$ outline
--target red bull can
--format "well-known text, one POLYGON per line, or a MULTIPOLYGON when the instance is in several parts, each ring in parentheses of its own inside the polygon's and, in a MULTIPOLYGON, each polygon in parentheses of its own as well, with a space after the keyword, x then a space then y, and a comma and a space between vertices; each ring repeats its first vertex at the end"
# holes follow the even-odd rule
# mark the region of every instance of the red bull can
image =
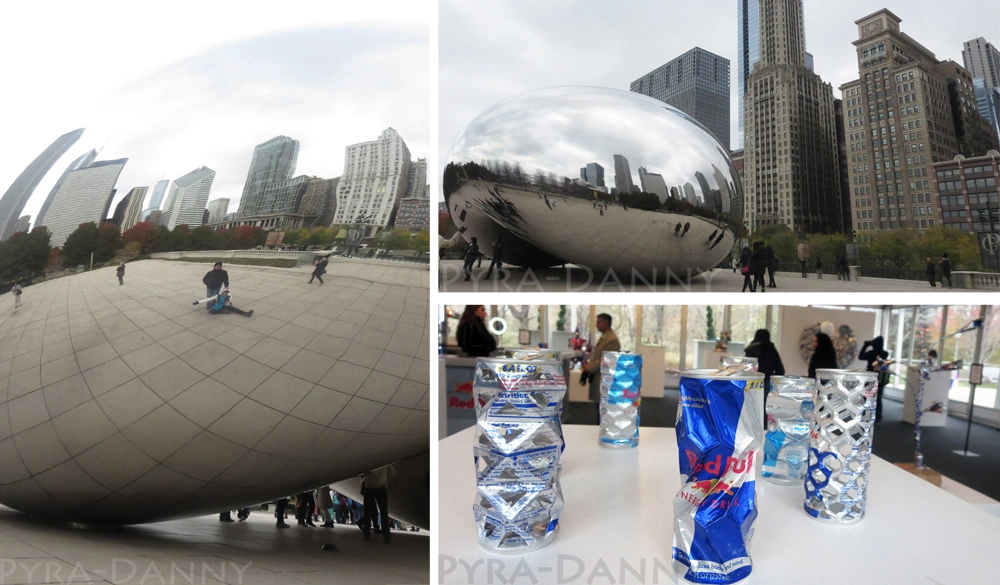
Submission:
POLYGON ((717 370, 686 370, 680 376, 680 400, 676 425, 681 481, 681 488, 674 499, 674 518, 673 559, 675 571, 687 581, 695 583, 735 583, 749 576, 753 567, 749 551, 757 515, 755 488, 756 468, 763 439, 764 374, 752 371, 745 365, 733 365, 717 370))

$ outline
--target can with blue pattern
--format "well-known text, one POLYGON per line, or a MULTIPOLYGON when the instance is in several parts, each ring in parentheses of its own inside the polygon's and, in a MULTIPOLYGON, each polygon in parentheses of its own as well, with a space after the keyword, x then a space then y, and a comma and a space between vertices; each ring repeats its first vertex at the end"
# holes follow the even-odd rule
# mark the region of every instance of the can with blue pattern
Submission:
POLYGON ((783 485, 803 485, 808 466, 808 452, 810 440, 810 424, 813 408, 813 396, 815 388, 815 380, 797 376, 772 376, 770 380, 771 384, 766 404, 767 424, 763 447, 763 462, 761 472, 762 477, 772 483, 783 485))
POLYGON ((618 352, 604 352, 602 356, 601 373, 600 425, 599 436, 600 446, 608 448, 633 448, 638 446, 640 417, 642 356, 633 354, 618 352))

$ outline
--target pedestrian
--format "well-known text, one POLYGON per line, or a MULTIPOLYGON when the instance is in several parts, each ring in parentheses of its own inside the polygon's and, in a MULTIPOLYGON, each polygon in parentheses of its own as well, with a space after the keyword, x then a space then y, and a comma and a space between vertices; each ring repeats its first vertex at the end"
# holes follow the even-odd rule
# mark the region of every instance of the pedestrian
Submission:
POLYGON ((682 224, 678 223, 675 227, 674 233, 674 237, 678 237, 681 229, 682 228, 682 224))
POLYGON ((340 493, 334 492, 336 503, 336 522, 339 523, 344 524, 348 523, 349 515, 349 509, 347 497, 340 493))
POLYGON ((744 278, 743 287, 741 292, 745 292, 749 288, 751 292, 755 292, 754 288, 750 266, 751 251, 748 245, 744 245, 739 258, 740 271, 744 278))
POLYGON ((319 280, 320 285, 324 284, 322 277, 323 274, 325 274, 329 259, 329 255, 325 256, 320 256, 315 263, 315 267, 309 282, 308 284, 312 283, 314 278, 319 280))
POLYGON ((756 242, 750 256, 749 264, 751 273, 753 277, 753 281, 751 289, 754 292, 759 284, 761 293, 766 292, 766 286, 764 276, 767 269, 767 256, 763 242, 756 242))
POLYGON ((211 298, 218 295, 223 286, 228 288, 229 284, 228 275, 227 271, 223 269, 222 262, 216 262, 212 270, 204 275, 203 282, 207 288, 207 297, 211 298))
POLYGON ((806 266, 807 262, 805 258, 801 258, 800 260, 801 266, 801 274, 802 278, 807 278, 807 270, 806 266))
POLYGON ((951 273, 951 263, 947 253, 944 253, 940 262, 941 266, 941 282, 943 287, 945 279, 947 279, 949 288, 953 288, 952 278, 951 273))
POLYGON ((618 352, 621 347, 620 342, 612 328, 612 317, 604 312, 596 316, 596 328, 602 334, 588 357, 582 369, 580 381, 581 385, 588 385, 588 398, 596 403, 596 419, 600 425, 601 372, 602 358, 604 352, 618 352))
POLYGON ((276 506, 275 513, 277 520, 276 526, 280 528, 289 528, 289 525, 285 521, 285 511, 286 507, 289 502, 289 498, 285 497, 286 498, 281 498, 275 501, 276 506))
POLYGON ((850 281, 850 269, 848 261, 845 255, 842 260, 842 269, 844 276, 844 281, 850 281))
POLYGON ((494 266, 497 268, 498 276, 502 270, 502 259, 503 247, 502 236, 498 235, 496 240, 492 243, 492 260, 485 277, 487 279, 491 278, 494 266))
POLYGON ((466 251, 463 267, 463 271, 466 275, 465 281, 471 280, 472 272, 472 266, 479 255, 478 237, 472 237, 471 242, 466 251))
POLYGON ((251 509, 248 507, 238 509, 238 513, 237 516, 240 522, 245 522, 249 517, 251 509))
POLYGON ((733 257, 731 263, 732 268, 734 275, 740 266, 739 259, 738 257, 733 257))
POLYGON ((821 259, 818 255, 815 262, 816 273, 817 272, 818 279, 822 279, 823 274, 822 271, 823 266, 822 265, 822 261, 821 259))
POLYGON ((681 233, 681 237, 683 237, 689 231, 690 227, 690 222, 686 222, 684 225, 683 231, 681 233))
POLYGON ((304 492, 299 494, 297 499, 296 516, 298 525, 304 526, 315 527, 312 517, 313 508, 315 507, 315 500, 311 492, 304 492))
POLYGON ((15 309, 21 307, 21 301, 22 287, 16 282, 11 289, 11 293, 12 293, 15 299, 15 309))
POLYGON ((836 352, 831 339, 827 334, 820 332, 814 335, 813 344, 813 353, 809 360, 808 369, 808 378, 816 378, 816 370, 821 369, 834 369, 838 368, 836 352))
POLYGON ((769 277, 769 281, 768 288, 776 288, 774 277, 775 272, 778 270, 779 265, 779 261, 774 252, 772 247, 769 245, 765 248, 767 263, 767 269, 769 277))
POLYGON ((123 279, 125 271, 125 263, 122 261, 117 268, 116 273, 120 286, 123 285, 123 279))
POLYGON ((878 372, 878 385, 876 401, 876 405, 875 422, 880 422, 882 418, 882 396, 884 388, 888 381, 888 369, 883 367, 889 356, 888 352, 884 348, 884 339, 881 335, 869 341, 865 341, 857 358, 867 362, 866 370, 870 372, 878 372))
MULTIPOLYGON (((753 340, 746 347, 744 352, 747 357, 757 358, 758 362, 757 371, 764 374, 764 388, 770 389, 770 380, 772 375, 782 376, 786 373, 779 354, 775 346, 770 339, 770 332, 766 329, 758 329, 755 333, 753 340)), ((766 414, 766 401, 768 392, 764 392, 766 414)), ((765 413, 765 427, 767 417, 765 413)))
POLYGON ((936 288, 936 273, 934 264, 932 258, 928 257, 926 260, 926 272, 929 282, 931 286, 936 288))
POLYGON ((334 502, 331 494, 331 490, 329 486, 321 486, 317 491, 316 504, 324 521, 321 527, 330 528, 334 528, 334 518, 330 511, 334 508, 334 502))
POLYGON ((235 522, 231 516, 231 510, 227 510, 223 512, 220 512, 219 517, 219 522, 235 522))
POLYGON ((362 484, 362 493, 364 497, 364 514, 358 524, 365 536, 365 540, 370 540, 372 523, 377 513, 379 517, 379 525, 385 543, 390 544, 390 524, 388 501, 388 483, 391 476, 395 475, 395 470, 391 464, 365 474, 362 484))
POLYGON ((840 256, 835 256, 834 267, 837 276, 837 280, 842 280, 843 276, 841 258, 840 256))

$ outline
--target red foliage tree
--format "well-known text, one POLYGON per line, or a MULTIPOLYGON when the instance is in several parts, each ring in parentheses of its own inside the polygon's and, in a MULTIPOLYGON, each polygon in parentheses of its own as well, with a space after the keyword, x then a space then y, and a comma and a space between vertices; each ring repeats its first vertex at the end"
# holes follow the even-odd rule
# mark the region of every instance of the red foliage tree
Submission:
POLYGON ((150 253, 153 240, 156 229, 156 226, 148 222, 140 222, 135 225, 124 233, 121 238, 122 245, 131 242, 138 242, 142 253, 146 254, 150 253))

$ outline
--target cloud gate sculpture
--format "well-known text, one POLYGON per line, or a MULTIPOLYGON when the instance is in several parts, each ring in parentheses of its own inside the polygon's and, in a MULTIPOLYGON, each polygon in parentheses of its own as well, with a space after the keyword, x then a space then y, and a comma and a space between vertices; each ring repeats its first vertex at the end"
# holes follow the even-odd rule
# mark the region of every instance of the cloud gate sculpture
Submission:
POLYGON ((612 269, 620 275, 637 274, 662 281, 672 273, 684 277, 711 269, 729 254, 742 227, 743 193, 738 175, 726 149, 700 123, 670 105, 636 93, 596 87, 558 87, 521 94, 494 105, 470 122, 448 155, 442 184, 449 212, 466 239, 476 236, 483 251, 489 253, 491 243, 502 236, 504 262, 529 268, 574 264, 602 273, 612 269))
POLYGON ((251 318, 233 314, 212 315, 190 302, 206 295, 200 280, 210 265, 146 260, 129 264, 124 286, 119 286, 112 267, 64 277, 24 288, 23 306, 15 310, 5 295, 0 314, 0 503, 32 515, 94 524, 131 524, 204 514, 269 500, 338 481, 428 451, 428 294, 426 270, 353 264, 331 267, 331 277, 324 286, 306 285, 308 269, 228 267, 236 306, 255 311, 251 318))

